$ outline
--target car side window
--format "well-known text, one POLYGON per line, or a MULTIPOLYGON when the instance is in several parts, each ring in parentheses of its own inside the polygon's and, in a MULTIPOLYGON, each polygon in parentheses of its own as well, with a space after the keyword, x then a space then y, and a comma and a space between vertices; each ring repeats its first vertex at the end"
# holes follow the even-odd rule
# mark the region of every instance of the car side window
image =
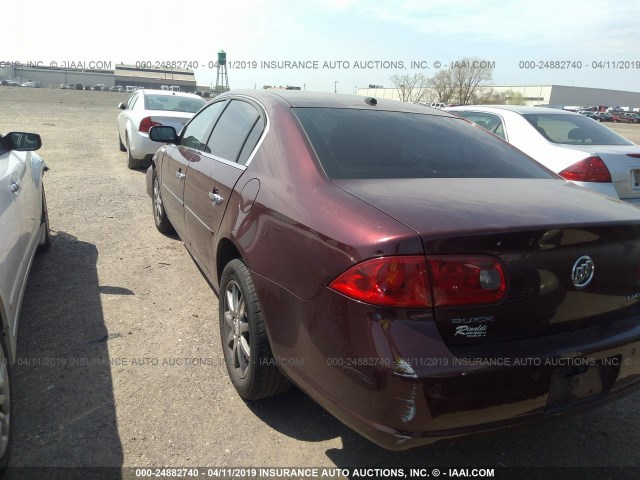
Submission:
POLYGON ((232 100, 222 114, 211 135, 208 144, 212 154, 223 159, 238 163, 245 164, 258 141, 264 129, 264 122, 257 108, 247 102, 239 100, 232 100))
POLYGON ((499 116, 482 112, 468 112, 455 112, 461 116, 491 132, 503 139, 506 140, 503 123, 499 116))
POLYGON ((210 132, 218 117, 226 105, 227 101, 219 101, 211 104, 205 108, 188 123, 183 130, 182 137, 180 141, 180 145, 186 147, 205 152, 211 153, 207 143, 210 132))
POLYGON ((238 160, 239 164, 245 165, 261 136, 264 130, 264 124, 261 118, 259 118, 254 125, 245 142, 240 153, 238 160))

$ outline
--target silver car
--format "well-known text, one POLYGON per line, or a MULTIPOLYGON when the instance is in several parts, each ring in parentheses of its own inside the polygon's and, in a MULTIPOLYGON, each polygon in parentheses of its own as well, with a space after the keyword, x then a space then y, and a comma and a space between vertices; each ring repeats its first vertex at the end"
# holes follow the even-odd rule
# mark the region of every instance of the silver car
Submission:
POLYGON ((121 151, 127 152, 128 167, 132 169, 138 169, 149 163, 153 155, 158 149, 159 145, 149 139, 148 132, 151 127, 161 125, 174 127, 175 131, 180 131, 190 118, 202 107, 206 105, 206 101, 196 95, 169 91, 141 89, 134 92, 127 102, 120 103, 118 107, 122 110, 117 119, 119 135, 119 143, 121 151))
POLYGON ((630 203, 640 204, 640 147, 607 127, 583 115, 556 109, 536 107, 506 106, 461 106, 447 108, 446 110, 461 116, 496 134, 562 177, 581 186, 630 203))
POLYGON ((32 133, 13 132, 4 136, 0 135, 0 309, 3 333, 0 340, 0 467, 5 465, 8 460, 9 431, 11 407, 10 384, 10 368, 16 358, 16 344, 19 314, 28 276, 36 250, 48 248, 50 242, 49 221, 43 182, 44 173, 47 169, 45 162, 36 154, 32 152, 40 148, 41 144, 40 136, 32 133))

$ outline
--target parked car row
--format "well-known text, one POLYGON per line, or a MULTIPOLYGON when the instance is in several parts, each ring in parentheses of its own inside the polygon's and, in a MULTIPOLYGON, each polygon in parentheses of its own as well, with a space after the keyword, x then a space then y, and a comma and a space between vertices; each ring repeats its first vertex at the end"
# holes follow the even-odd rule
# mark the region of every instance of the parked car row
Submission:
POLYGON ((596 112, 589 110, 582 110, 577 112, 577 113, 588 117, 601 122, 628 123, 640 123, 640 114, 632 112, 618 112, 614 113, 606 112, 596 112))
POLYGON ((20 83, 19 81, 15 80, 1 80, 0 85, 5 86, 26 87, 35 88, 39 88, 42 86, 41 82, 37 81, 28 81, 20 83))
POLYGON ((160 232, 175 230, 219 297, 220 338, 229 376, 241 399, 252 400, 276 395, 295 384, 340 420, 376 443, 390 449, 404 449, 451 437, 515 425, 611 400, 640 388, 640 297, 637 274, 640 263, 640 210, 627 202, 640 202, 640 148, 584 115, 522 107, 461 107, 444 110, 366 97, 286 91, 251 91, 226 92, 200 108, 183 127, 158 118, 150 105, 151 92, 136 92, 119 117, 119 139, 130 132, 121 126, 133 117, 145 140, 159 142, 146 174, 155 225, 160 232), (610 195, 599 196, 581 185, 610 195), (466 362, 484 359, 470 368, 466 362))
POLYGON ((59 89, 80 90, 107 91, 118 92, 125 92, 124 87, 120 86, 116 86, 108 87, 103 84, 89 85, 84 85, 80 83, 73 84, 61 84, 59 89))

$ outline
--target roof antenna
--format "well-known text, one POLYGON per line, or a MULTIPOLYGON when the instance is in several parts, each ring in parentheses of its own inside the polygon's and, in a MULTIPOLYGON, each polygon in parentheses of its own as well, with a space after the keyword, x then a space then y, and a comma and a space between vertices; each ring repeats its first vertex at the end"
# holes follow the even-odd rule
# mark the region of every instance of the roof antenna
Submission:
POLYGON ((377 105, 377 101, 375 98, 371 97, 366 97, 364 100, 366 104, 367 104, 371 106, 375 106, 377 105))

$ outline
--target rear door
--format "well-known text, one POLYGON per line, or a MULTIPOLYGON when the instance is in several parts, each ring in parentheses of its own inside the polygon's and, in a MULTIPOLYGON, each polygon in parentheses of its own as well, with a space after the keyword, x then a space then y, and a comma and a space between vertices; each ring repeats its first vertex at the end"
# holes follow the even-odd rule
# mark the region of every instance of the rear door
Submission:
POLYGON ((201 155, 207 151, 207 141, 215 122, 225 102, 219 102, 204 109, 185 126, 178 145, 170 145, 166 148, 161 166, 162 197, 165 209, 172 224, 185 243, 189 244, 190 240, 185 225, 184 206, 183 199, 188 163, 192 162, 196 163, 200 161, 201 155))
POLYGON ((192 254, 198 258, 200 265, 213 279, 215 275, 215 263, 214 240, 236 183, 245 170, 245 165, 263 132, 266 124, 266 117, 259 106, 247 100, 233 99, 226 105, 209 138, 206 151, 201 156, 198 162, 190 162, 187 176, 184 199, 185 205, 185 219, 186 227, 191 243, 192 254))

